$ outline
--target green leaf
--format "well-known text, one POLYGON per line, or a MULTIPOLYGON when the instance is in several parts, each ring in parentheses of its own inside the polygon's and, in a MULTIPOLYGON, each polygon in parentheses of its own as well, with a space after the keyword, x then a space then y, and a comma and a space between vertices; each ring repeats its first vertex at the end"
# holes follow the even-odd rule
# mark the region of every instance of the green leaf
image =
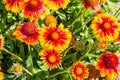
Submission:
POLYGON ((27 65, 25 66, 29 67, 33 66, 33 62, 32 57, 30 54, 26 61, 26 62, 27 65))

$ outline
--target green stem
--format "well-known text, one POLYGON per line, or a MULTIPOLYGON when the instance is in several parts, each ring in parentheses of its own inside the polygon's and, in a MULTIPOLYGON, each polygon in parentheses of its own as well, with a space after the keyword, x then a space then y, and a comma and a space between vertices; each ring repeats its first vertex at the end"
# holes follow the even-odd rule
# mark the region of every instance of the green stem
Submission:
POLYGON ((80 29, 85 26, 85 25, 93 19, 93 18, 94 17, 90 18, 87 20, 86 21, 83 25, 82 24, 82 27, 81 27, 80 27, 73 32, 74 35, 76 33, 80 30, 82 30, 80 29))
POLYGON ((3 50, 12 56, 16 59, 21 60, 19 61, 23 61, 20 57, 11 52, 4 48, 3 49, 3 50))
POLYGON ((64 73, 69 73, 71 68, 70 66, 68 69, 61 71, 49 76, 46 76, 46 78, 51 78, 64 73))
POLYGON ((93 46, 92 44, 87 51, 83 56, 78 59, 81 60, 88 55, 88 54, 91 50, 93 46))
POLYGON ((74 47, 75 46, 72 46, 68 48, 67 49, 64 53, 63 57, 65 57, 67 53, 70 49, 74 47))
POLYGON ((25 68, 23 66, 23 70, 31 76, 33 76, 33 74, 25 68))

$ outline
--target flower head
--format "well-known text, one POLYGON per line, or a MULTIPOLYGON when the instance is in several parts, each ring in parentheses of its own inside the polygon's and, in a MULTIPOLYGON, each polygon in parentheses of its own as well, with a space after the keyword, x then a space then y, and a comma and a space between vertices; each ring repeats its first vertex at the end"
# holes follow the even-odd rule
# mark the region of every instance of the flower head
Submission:
POLYGON ((71 0, 43 0, 43 1, 49 9, 54 10, 59 10, 57 9, 61 8, 65 9, 68 4, 70 1, 71 0))
POLYGON ((100 49, 102 49, 102 50, 107 48, 108 44, 108 42, 106 41, 100 41, 99 44, 100 49))
POLYGON ((98 10, 100 6, 99 5, 100 0, 82 0, 82 2, 86 9, 90 8, 88 7, 92 7, 92 8, 97 10, 97 8, 98 10))
POLYGON ((78 80, 83 80, 83 79, 88 77, 88 68, 85 66, 87 65, 85 65, 79 61, 77 62, 73 65, 72 72, 73 77, 78 80))
POLYGON ((62 61, 61 60, 62 57, 60 53, 58 52, 60 51, 57 51, 53 49, 54 50, 43 50, 38 54, 42 57, 41 58, 43 61, 45 65, 46 67, 47 65, 47 68, 51 69, 50 70, 55 68, 59 66, 60 65, 62 61))
POLYGON ((29 1, 25 3, 24 12, 24 17, 26 18, 30 18, 32 20, 39 19, 37 18, 43 19, 48 13, 49 15, 49 10, 45 7, 42 1, 43 0, 29 0, 29 1))
POLYGON ((44 20, 44 24, 47 26, 56 26, 57 22, 57 20, 53 15, 49 15, 47 16, 46 16, 44 20))
POLYGON ((4 41, 3 36, 0 35, 0 49, 1 51, 4 45, 4 41))
POLYGON ((3 80, 4 78, 4 73, 0 71, 0 80, 3 80))
POLYGON ((23 23, 18 26, 16 30, 13 34, 13 36, 14 36, 19 40, 23 42, 24 42, 29 45, 33 45, 38 41, 39 37, 39 30, 36 24, 32 22, 25 22, 23 23))
POLYGON ((59 27, 54 26, 44 27, 40 30, 40 42, 43 47, 49 49, 61 50, 62 52, 64 50, 68 47, 72 37, 71 33, 68 28, 64 29, 63 28, 63 24, 60 24, 59 27))
POLYGON ((108 76, 112 76, 110 77, 112 78, 116 75, 120 74, 120 58, 117 54, 109 52, 106 52, 102 54, 101 55, 97 60, 96 69, 100 70, 100 73, 102 77, 108 76))
POLYGON ((23 8, 25 0, 2 0, 4 1, 6 5, 5 6, 6 9, 11 11, 15 13, 19 13, 22 8, 23 8))
POLYGON ((92 22, 91 27, 93 31, 93 32, 97 38, 99 38, 101 40, 105 41, 106 40, 110 41, 114 41, 118 36, 120 29, 119 27, 120 25, 116 19, 116 18, 113 17, 109 15, 105 14, 101 14, 103 13, 99 14, 96 16, 94 18, 92 22))
POLYGON ((18 64, 13 64, 12 68, 11 69, 12 73, 13 73, 18 76, 22 74, 23 70, 23 68, 20 64, 16 63, 18 64))
POLYGON ((92 78, 95 79, 98 77, 100 77, 99 71, 95 69, 95 66, 88 64, 87 66, 89 73, 88 79, 90 79, 91 80, 92 78))

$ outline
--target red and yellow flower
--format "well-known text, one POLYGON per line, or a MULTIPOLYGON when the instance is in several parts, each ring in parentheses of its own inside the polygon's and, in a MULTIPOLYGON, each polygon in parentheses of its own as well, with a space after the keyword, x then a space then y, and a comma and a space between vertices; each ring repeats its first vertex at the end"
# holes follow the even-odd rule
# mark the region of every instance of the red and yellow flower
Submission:
POLYGON ((99 58, 97 60, 96 69, 100 70, 101 77, 110 76, 111 76, 112 79, 115 75, 119 75, 120 73, 120 56, 117 54, 110 52, 106 52, 102 54, 101 54, 99 58))
POLYGON ((34 45, 39 39, 39 29, 35 23, 33 22, 25 22, 21 24, 20 24, 17 28, 15 32, 13 33, 13 37, 14 36, 19 40, 22 42, 24 42, 29 45, 34 45))
POLYGON ((0 35, 0 50, 2 50, 4 45, 4 39, 2 35, 0 35))
POLYGON ((31 20, 40 19, 38 18, 43 19, 48 13, 49 15, 49 10, 45 7, 42 1, 43 0, 29 0, 29 1, 25 3, 24 12, 24 17, 26 18, 30 18, 31 20))
POLYGON ((79 80, 83 80, 84 78, 88 78, 88 73, 89 75, 87 66, 82 63, 82 62, 79 61, 77 62, 73 65, 72 71, 72 75, 75 79, 79 80))
POLYGON ((25 0, 2 0, 4 1, 6 5, 5 6, 6 9, 12 11, 10 12, 19 13, 22 8, 23 8, 25 0))
POLYGON ((68 4, 70 1, 71 0, 43 0, 43 1, 49 9, 54 10, 59 10, 57 9, 61 8, 65 9, 68 4))
POLYGON ((53 49, 61 51, 60 50, 62 51, 66 49, 68 47, 72 37, 72 35, 68 28, 64 29, 63 27, 65 26, 62 24, 60 24, 59 27, 53 26, 45 27, 41 28, 40 33, 40 42, 43 47, 49 49, 53 49))
POLYGON ((100 0, 82 0, 82 2, 86 9, 87 9, 91 7, 96 10, 99 9, 100 6, 99 5, 100 0))
POLYGON ((41 58, 43 61, 46 67, 50 69, 50 70, 55 68, 59 66, 61 64, 62 60, 61 61, 62 57, 59 51, 53 50, 55 49, 51 50, 45 49, 43 50, 39 53, 39 56, 41 56, 41 58))
POLYGON ((114 40, 118 37, 120 29, 120 27, 119 29, 120 23, 118 23, 117 19, 109 15, 102 13, 104 14, 100 13, 102 14, 97 14, 99 15, 95 16, 92 22, 91 27, 93 31, 93 32, 97 38, 99 38, 100 40, 107 41, 105 40, 112 41, 116 41, 114 40))

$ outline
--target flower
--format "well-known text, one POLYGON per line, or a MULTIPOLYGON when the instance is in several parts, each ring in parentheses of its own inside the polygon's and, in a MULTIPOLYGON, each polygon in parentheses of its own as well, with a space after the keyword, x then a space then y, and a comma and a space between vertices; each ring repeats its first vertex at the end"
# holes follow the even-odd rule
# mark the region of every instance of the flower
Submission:
POLYGON ((19 13, 22 8, 23 8, 25 0, 2 0, 4 1, 6 5, 5 6, 6 9, 12 11, 14 13, 19 13))
POLYGON ((14 64, 13 64, 11 69, 12 73, 13 73, 18 76, 20 76, 22 74, 23 70, 23 68, 20 64, 16 63, 14 64))
POLYGON ((56 26, 57 22, 57 20, 53 15, 49 15, 47 16, 46 16, 44 20, 44 24, 47 26, 56 26))
POLYGON ((87 65, 87 66, 89 73, 88 80, 91 79, 89 80, 93 79, 96 80, 96 78, 100 77, 99 71, 94 68, 96 67, 90 64, 87 65))
POLYGON ((75 79, 79 80, 83 80, 84 78, 88 78, 88 67, 87 69, 86 65, 85 65, 81 62, 80 61, 76 62, 73 66, 72 71, 72 75, 75 79))
POLYGON ((43 0, 43 1, 49 9, 54 10, 59 10, 57 9, 61 8, 65 9, 68 4, 70 1, 71 0, 43 0))
POLYGON ((63 30, 64 25, 62 24, 60 24, 59 27, 54 26, 44 27, 40 30, 40 42, 43 47, 49 49, 61 50, 62 51, 66 49, 68 47, 72 37, 71 33, 68 28, 64 29, 63 30))
POLYGON ((100 13, 102 14, 97 14, 99 15, 95 16, 91 24, 91 29, 92 27, 93 32, 95 35, 95 36, 101 40, 106 41, 106 40, 110 41, 114 41, 118 36, 120 29, 119 27, 120 25, 117 20, 117 19, 109 15, 102 13, 104 14, 100 13))
POLYGON ((17 27, 17 28, 15 32, 13 33, 13 37, 14 36, 19 40, 22 42, 24 42, 29 45, 33 45, 38 41, 39 37, 39 30, 37 26, 34 22, 25 22, 21 24, 17 27))
POLYGON ((30 18, 31 20, 40 19, 38 18, 43 19, 48 13, 49 15, 49 10, 45 7, 42 1, 43 0, 29 0, 29 1, 25 3, 24 12, 24 17, 26 18, 30 18))
POLYGON ((100 41, 99 45, 100 49, 104 50, 105 49, 107 48, 108 44, 108 42, 106 41, 100 41))
POLYGON ((99 9, 100 6, 99 5, 100 0, 82 0, 82 2, 85 8, 88 9, 90 7, 91 7, 96 10, 99 9))
POLYGON ((4 77, 4 73, 0 71, 0 80, 3 80, 4 77))
POLYGON ((4 39, 2 35, 0 35, 0 50, 2 50, 4 45, 4 39))
POLYGON ((53 49, 53 50, 44 49, 44 51, 43 49, 40 53, 39 51, 39 56, 41 56, 41 58, 43 61, 46 67, 50 69, 50 70, 55 68, 60 65, 62 61, 61 60, 62 57, 61 56, 60 52, 53 49))
POLYGON ((116 75, 120 74, 120 56, 117 54, 110 52, 106 52, 102 54, 101 54, 99 58, 97 60, 96 69, 100 70, 100 73, 101 77, 110 76, 111 76, 112 79, 115 75, 116 75))

